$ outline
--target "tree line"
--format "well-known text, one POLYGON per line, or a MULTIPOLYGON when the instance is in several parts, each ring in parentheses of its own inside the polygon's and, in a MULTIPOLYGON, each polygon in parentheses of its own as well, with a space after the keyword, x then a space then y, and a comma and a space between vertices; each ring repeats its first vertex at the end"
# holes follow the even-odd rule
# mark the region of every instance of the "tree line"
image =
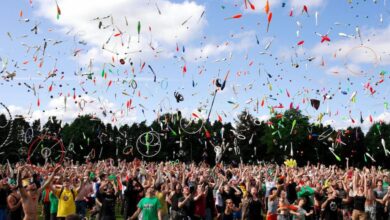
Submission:
POLYGON ((197 162, 204 161, 215 165, 215 147, 220 146, 223 151, 222 161, 226 163, 237 163, 241 162, 257 164, 266 161, 280 163, 291 158, 295 159, 299 165, 304 165, 309 161, 310 163, 337 164, 343 166, 348 158, 350 165, 361 167, 373 165, 385 167, 390 167, 390 163, 387 155, 386 143, 390 143, 390 124, 381 122, 374 122, 365 135, 359 126, 338 130, 320 123, 311 123, 308 116, 303 115, 300 110, 290 109, 283 112, 273 114, 268 121, 259 121, 252 115, 245 111, 241 112, 233 122, 215 121, 211 122, 203 121, 195 114, 191 119, 183 118, 180 112, 164 114, 148 125, 145 120, 139 123, 127 124, 118 127, 109 123, 105 124, 100 120, 88 115, 80 116, 70 123, 63 123, 55 117, 50 117, 43 126, 38 119, 31 124, 21 117, 12 120, 12 130, 10 121, 4 115, 0 115, 0 143, 7 141, 0 149, 2 164, 19 161, 41 162, 46 158, 55 163, 61 155, 81 163, 87 160, 97 160, 109 158, 130 160, 137 158, 147 161, 193 161, 197 162), (146 154, 149 148, 160 149, 154 157, 145 157, 141 153, 146 154), (57 137, 57 142, 48 138, 41 137, 57 137), (59 141, 64 147, 64 151, 59 148, 59 141), (50 153, 45 152, 42 148, 51 149, 50 153))

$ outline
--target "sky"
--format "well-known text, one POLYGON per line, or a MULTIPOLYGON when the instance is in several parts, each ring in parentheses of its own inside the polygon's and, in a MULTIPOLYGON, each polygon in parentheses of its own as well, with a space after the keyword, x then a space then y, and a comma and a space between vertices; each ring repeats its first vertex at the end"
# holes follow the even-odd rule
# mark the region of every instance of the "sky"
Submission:
POLYGON ((55 116, 65 122, 70 122, 80 115, 91 114, 105 121, 116 125, 144 121, 151 122, 160 114, 180 110, 185 117, 197 117, 206 119, 210 111, 210 120, 234 121, 239 113, 246 109, 259 120, 267 120, 271 115, 272 110, 279 112, 298 107, 314 123, 330 124, 336 128, 344 128, 348 126, 361 126, 365 132, 374 121, 390 122, 389 103, 390 88, 388 68, 390 61, 390 2, 368 0, 364 1, 348 0, 249 0, 231 1, 115 0, 111 1, 101 0, 4 0, 0 9, 0 45, 1 71, 0 102, 7 106, 13 116, 21 115, 30 121, 40 119, 44 122, 51 116, 55 116), (216 87, 216 80, 224 81, 226 76, 226 87, 222 90, 216 87), (321 102, 317 110, 311 104, 312 98, 321 102), (175 93, 182 97, 182 101, 176 101, 175 93), (215 104, 210 105, 215 94, 215 104))

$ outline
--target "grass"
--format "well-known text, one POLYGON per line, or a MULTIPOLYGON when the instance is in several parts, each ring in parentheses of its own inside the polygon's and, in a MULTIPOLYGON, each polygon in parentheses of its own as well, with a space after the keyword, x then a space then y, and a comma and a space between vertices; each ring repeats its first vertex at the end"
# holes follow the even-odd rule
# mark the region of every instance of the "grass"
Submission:
MULTIPOLYGON (((125 220, 121 214, 120 213, 120 206, 117 204, 115 209, 116 217, 115 219, 118 220, 125 220)), ((38 220, 44 220, 44 218, 45 217, 41 216, 42 212, 42 204, 39 204, 39 208, 38 206, 39 211, 39 215, 38 220)), ((89 217, 89 210, 87 213, 87 217, 89 217)))

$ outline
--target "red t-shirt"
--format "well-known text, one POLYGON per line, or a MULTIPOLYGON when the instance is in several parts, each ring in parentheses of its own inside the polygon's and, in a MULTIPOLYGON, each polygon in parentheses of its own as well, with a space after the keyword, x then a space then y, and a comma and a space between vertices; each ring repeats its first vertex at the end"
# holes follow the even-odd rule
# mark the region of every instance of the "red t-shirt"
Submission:
POLYGON ((205 217, 206 213, 205 211, 206 207, 206 198, 203 194, 196 202, 195 200, 195 206, 194 215, 197 216, 201 217, 205 217))

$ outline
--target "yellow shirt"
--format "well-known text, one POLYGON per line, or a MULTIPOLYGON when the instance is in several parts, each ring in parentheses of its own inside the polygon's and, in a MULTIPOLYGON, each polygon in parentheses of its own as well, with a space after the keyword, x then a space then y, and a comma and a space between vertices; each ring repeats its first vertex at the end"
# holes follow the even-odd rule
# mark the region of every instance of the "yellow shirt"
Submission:
POLYGON ((168 207, 167 203, 165 199, 165 197, 162 192, 158 192, 157 191, 156 196, 158 199, 161 205, 161 210, 162 216, 167 215, 168 213, 168 207))
POLYGON ((66 189, 64 188, 60 196, 61 189, 56 190, 55 193, 58 199, 58 204, 57 217, 65 217, 71 214, 75 214, 76 213, 75 198, 77 195, 77 191, 73 189, 73 194, 72 191, 70 189, 66 189))

